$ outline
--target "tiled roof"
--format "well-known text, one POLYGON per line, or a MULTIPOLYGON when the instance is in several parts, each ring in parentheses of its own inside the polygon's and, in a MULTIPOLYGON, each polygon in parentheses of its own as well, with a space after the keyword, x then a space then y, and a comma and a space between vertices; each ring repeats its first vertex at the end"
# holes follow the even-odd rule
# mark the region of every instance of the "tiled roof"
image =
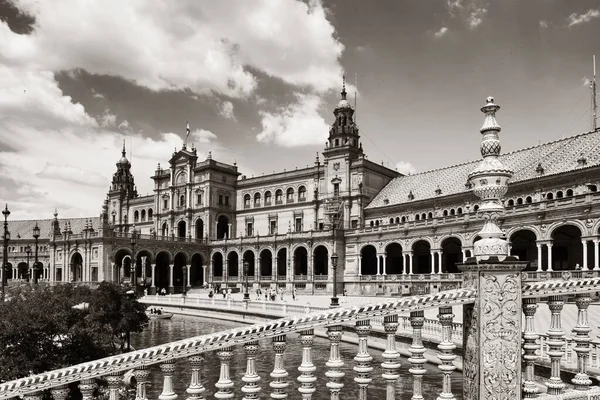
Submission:
MULTIPOLYGON (((499 157, 505 167, 513 171, 513 176, 509 182, 516 182, 562 173, 600 164, 600 129, 599 131, 586 133, 523 149, 504 154, 499 157), (539 162, 543 166, 544 172, 541 176, 536 170, 539 162), (582 166, 578 161, 583 156, 587 162, 582 166)), ((411 191, 414 198, 413 202, 436 197, 436 188, 440 188, 441 192, 440 196, 445 196, 465 192, 468 176, 481 161, 481 159, 440 169, 395 178, 385 187, 378 194, 366 208, 369 209, 412 202, 409 197, 411 191)))
MULTIPOLYGON (((49 239, 51 232, 53 219, 31 220, 15 220, 11 221, 9 217, 8 224, 8 229, 10 233, 11 240, 16 240, 18 239, 17 235, 20 235, 21 239, 33 239, 33 229, 37 221, 40 231, 40 239, 49 239)), ((71 231, 75 234, 82 233, 86 223, 86 220, 91 220, 93 229, 95 230, 99 229, 101 222, 99 217, 93 217, 89 218, 60 218, 58 219, 61 232, 65 229, 65 222, 69 221, 71 226, 71 231)))

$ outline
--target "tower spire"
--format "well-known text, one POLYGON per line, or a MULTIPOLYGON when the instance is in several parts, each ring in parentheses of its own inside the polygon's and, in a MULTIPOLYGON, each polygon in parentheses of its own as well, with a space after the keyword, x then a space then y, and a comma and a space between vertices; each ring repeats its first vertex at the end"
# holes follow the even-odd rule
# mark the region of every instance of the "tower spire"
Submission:
POLYGON ((345 73, 343 76, 343 85, 341 94, 342 98, 342 100, 346 100, 346 94, 347 96, 346 87, 345 73))
POLYGON ((125 143, 125 139, 123 139, 122 153, 122 157, 126 157, 126 150, 125 143))

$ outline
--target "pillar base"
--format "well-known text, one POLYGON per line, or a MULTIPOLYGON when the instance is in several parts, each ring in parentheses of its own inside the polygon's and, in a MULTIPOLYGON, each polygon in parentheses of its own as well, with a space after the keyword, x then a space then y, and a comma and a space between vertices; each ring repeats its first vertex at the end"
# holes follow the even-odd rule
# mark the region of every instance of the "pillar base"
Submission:
POLYGON ((501 261, 494 257, 478 262, 473 256, 463 264, 459 264, 459 268, 463 272, 463 287, 476 289, 479 293, 475 303, 463 306, 463 400, 475 400, 493 398, 507 398, 521 400, 521 355, 522 349, 521 320, 521 286, 522 270, 526 268, 527 262, 520 262, 517 258, 510 256, 501 261))

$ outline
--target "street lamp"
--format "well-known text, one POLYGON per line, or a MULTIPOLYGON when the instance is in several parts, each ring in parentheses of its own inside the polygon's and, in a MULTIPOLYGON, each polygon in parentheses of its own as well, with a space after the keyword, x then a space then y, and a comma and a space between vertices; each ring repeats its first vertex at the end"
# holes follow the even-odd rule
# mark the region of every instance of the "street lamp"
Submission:
POLYGON ((33 236, 35 240, 35 260, 32 271, 33 273, 33 283, 34 285, 38 283, 37 271, 38 265, 38 239, 40 235, 40 229, 37 223, 36 221, 36 225, 33 229, 33 236))
POLYGON ((1 272, 1 287, 2 291, 1 296, 1 300, 4 301, 5 286, 7 282, 7 266, 8 262, 7 257, 8 257, 7 253, 7 249, 8 243, 10 239, 10 233, 8 230, 8 226, 7 219, 10 213, 6 204, 5 209, 1 212, 4 216, 4 223, 3 246, 3 262, 1 272))
POLYGON ((182 295, 184 297, 186 296, 186 292, 187 276, 187 267, 188 266, 184 265, 182 267, 183 276, 182 295))
POLYGON ((339 305, 337 294, 337 276, 336 269, 337 271, 338 258, 337 253, 334 252, 331 257, 332 268, 333 272, 333 296, 331 299, 330 308, 338 307, 339 305))
POLYGON ((136 285, 136 260, 135 247, 137 243, 136 230, 135 225, 133 225, 133 229, 131 235, 130 242, 132 250, 132 255, 130 276, 131 278, 131 285, 133 286, 134 290, 137 290, 136 285))
POLYGON ((243 262, 244 278, 245 290, 244 294, 243 301, 247 302, 251 299, 250 298, 248 290, 248 275, 249 263, 247 260, 243 262))
MULTIPOLYGON (((131 351, 130 340, 130 327, 128 324, 127 331, 127 351, 129 352, 131 351)), ((127 297, 129 300, 133 300, 135 297, 135 291, 133 290, 128 290, 126 293, 127 297)))
POLYGON ((26 279, 28 283, 30 278, 29 275, 30 269, 29 258, 32 250, 30 245, 27 245, 25 249, 27 256, 27 277, 26 279))

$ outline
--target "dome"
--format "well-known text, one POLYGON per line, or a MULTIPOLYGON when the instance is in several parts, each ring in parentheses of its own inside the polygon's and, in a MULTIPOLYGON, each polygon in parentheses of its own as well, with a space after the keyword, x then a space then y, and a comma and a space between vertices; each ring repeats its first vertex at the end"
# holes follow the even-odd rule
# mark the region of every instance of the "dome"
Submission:
POLYGON ((346 99, 343 99, 338 103, 337 108, 351 108, 350 104, 349 103, 346 99))
POLYGON ((130 163, 127 158, 124 155, 119 159, 118 164, 125 165, 130 165, 130 163))

